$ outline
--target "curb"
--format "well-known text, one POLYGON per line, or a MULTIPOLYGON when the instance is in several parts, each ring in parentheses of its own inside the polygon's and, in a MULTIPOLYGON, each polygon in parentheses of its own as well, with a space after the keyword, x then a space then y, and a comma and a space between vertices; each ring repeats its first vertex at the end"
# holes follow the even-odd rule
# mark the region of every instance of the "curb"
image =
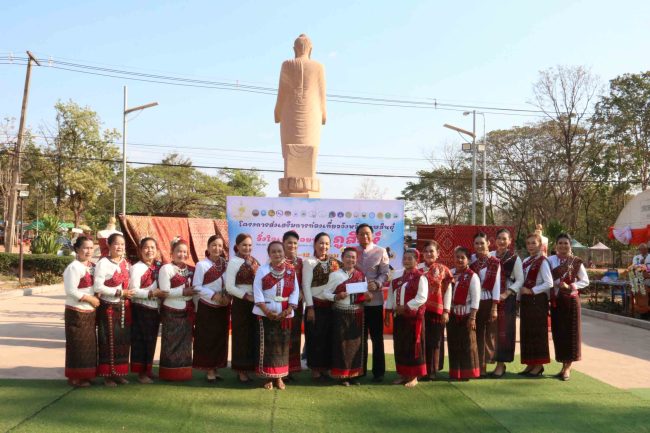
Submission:
POLYGON ((650 330, 650 321, 612 314, 599 311, 591 310, 583 307, 581 311, 583 315, 597 318, 608 321, 626 325, 643 329, 650 330))
POLYGON ((29 296, 33 295, 49 293, 59 291, 57 292, 63 293, 63 284, 61 283, 50 285, 40 286, 22 289, 17 289, 0 292, 0 300, 9 299, 24 296, 29 296))

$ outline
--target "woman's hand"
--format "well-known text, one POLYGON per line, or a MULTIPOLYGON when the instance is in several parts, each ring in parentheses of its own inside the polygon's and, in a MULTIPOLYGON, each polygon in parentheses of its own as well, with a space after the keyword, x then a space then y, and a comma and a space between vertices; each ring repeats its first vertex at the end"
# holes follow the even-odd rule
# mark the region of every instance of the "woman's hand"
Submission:
POLYGON ((449 313, 447 312, 443 312, 442 316, 442 320, 443 324, 447 324, 449 321, 449 313))
POLYGON ((125 299, 130 299, 136 294, 136 290, 135 289, 131 289, 129 290, 125 290, 123 293, 125 299))
POLYGON ((165 299, 168 297, 168 293, 159 289, 155 289, 153 292, 153 297, 160 299, 165 299))
POLYGON ((400 305, 396 307, 395 311, 396 315, 401 315, 405 314, 406 310, 406 306, 402 305, 400 305))
POLYGON ((493 304, 491 311, 491 315, 489 321, 489 322, 493 322, 497 320, 498 319, 498 315, 497 304, 493 304))
POLYGON ((347 292, 341 292, 335 295, 335 300, 340 300, 344 299, 348 296, 347 292))
POLYGON ((250 302, 254 302, 254 297, 251 295, 247 293, 243 296, 243 300, 250 302))
POLYGON ((187 286, 183 288, 183 290, 182 295, 187 297, 189 296, 193 296, 194 294, 194 290, 191 286, 187 286))
POLYGON ((476 330, 476 319, 474 318, 469 318, 467 322, 467 326, 469 330, 476 330))
POLYGON ((534 295, 534 293, 531 288, 522 287, 520 291, 521 294, 524 295, 534 295))
POLYGON ((97 308, 100 304, 100 302, 98 298, 94 296, 90 295, 84 295, 81 300, 81 301, 89 303, 89 304, 95 308, 97 308))
POLYGON ((384 321, 384 325, 387 327, 390 326, 391 321, 390 316, 392 312, 392 310, 386 310, 385 313, 384 321))

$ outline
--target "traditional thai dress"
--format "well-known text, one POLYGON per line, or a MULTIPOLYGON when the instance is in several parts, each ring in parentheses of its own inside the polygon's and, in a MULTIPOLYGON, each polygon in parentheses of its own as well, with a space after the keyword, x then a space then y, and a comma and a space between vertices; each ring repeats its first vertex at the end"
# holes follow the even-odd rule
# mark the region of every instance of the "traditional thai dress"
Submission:
POLYGON ((589 279, 582 260, 574 256, 563 258, 555 255, 548 258, 552 272, 554 286, 551 290, 551 315, 552 333, 554 344, 556 361, 564 363, 581 360, 581 306, 578 290, 589 286, 589 279), (570 286, 568 290, 560 289, 560 285, 564 282, 570 286))
POLYGON ((499 257, 496 251, 491 251, 490 255, 498 259, 501 264, 501 270, 500 275, 501 279, 500 290, 501 294, 509 292, 508 297, 504 300, 500 301, 498 307, 498 319, 496 324, 497 330, 496 353, 494 359, 497 362, 512 362, 514 359, 516 336, 516 310, 517 296, 524 281, 522 261, 516 254, 506 251, 504 255, 499 257))
POLYGON ((145 373, 152 377, 152 368, 156 345, 160 327, 159 300, 152 295, 158 287, 158 276, 162 263, 155 260, 150 266, 140 261, 131 267, 130 276, 130 288, 136 291, 132 299, 131 353, 131 371, 135 373, 145 373))
POLYGON ((494 359, 496 350, 497 330, 497 321, 491 321, 491 312, 494 304, 498 304, 501 291, 501 276, 500 261, 489 255, 482 258, 474 256, 470 268, 478 275, 481 282, 481 299, 476 319, 476 335, 480 366, 483 373, 486 369, 486 363, 494 363, 494 359))
POLYGON ((98 262, 95 269, 94 282, 94 290, 100 297, 100 304, 97 313, 99 360, 98 367, 98 376, 105 377, 128 375, 129 365, 131 313, 131 302, 123 297, 123 291, 127 290, 129 283, 129 265, 127 259, 122 259, 117 263, 106 257, 102 257, 98 262))
POLYGON ((227 267, 225 280, 227 292, 233 296, 231 311, 232 343, 232 351, 231 368, 240 373, 252 372, 256 371, 256 330, 258 325, 256 316, 253 312, 254 303, 243 299, 246 294, 253 296, 253 283, 260 263, 254 258, 249 256, 245 258, 236 255, 230 259, 227 267))
POLYGON ((454 379, 465 379, 476 378, 480 376, 480 369, 475 330, 468 329, 468 322, 471 311, 479 308, 481 296, 481 284, 478 275, 469 268, 462 272, 451 269, 454 279, 453 290, 448 290, 444 296, 444 309, 449 315, 449 320, 447 324, 447 336, 449 356, 449 378, 454 379))
POLYGON ((333 303, 332 309, 331 364, 331 376, 340 379, 347 379, 357 377, 363 374, 364 353, 366 349, 364 322, 364 310, 365 294, 352 294, 342 299, 335 300, 336 295, 346 291, 347 284, 361 283, 366 281, 364 274, 355 268, 350 275, 343 269, 330 273, 328 284, 324 292, 324 297, 333 303))
POLYGON ((226 305, 217 304, 212 298, 217 293, 227 295, 225 288, 225 277, 227 262, 223 257, 218 257, 216 261, 206 258, 197 263, 193 280, 194 289, 201 291, 196 317, 194 345, 193 367, 202 370, 218 369, 227 367, 230 311, 230 302, 226 305))
POLYGON ((290 373, 297 373, 302 370, 301 361, 301 344, 304 302, 303 303, 304 296, 302 289, 302 274, 303 262, 302 258, 296 257, 294 260, 286 259, 286 263, 294 267, 298 279, 299 289, 299 299, 292 320, 290 347, 289 369, 290 373))
POLYGON ((427 375, 434 375, 442 369, 444 365, 445 350, 444 349, 444 333, 445 325, 442 320, 442 316, 444 307, 443 302, 444 294, 447 290, 451 290, 451 286, 453 282, 453 277, 450 270, 445 265, 438 263, 433 263, 430 268, 424 263, 419 263, 418 268, 422 270, 427 278, 428 282, 428 297, 425 306, 425 314, 424 318, 425 330, 425 347, 427 367, 427 375))
POLYGON ((520 294, 520 331, 521 363, 529 365, 542 365, 550 362, 548 338, 548 313, 549 309, 548 302, 548 293, 553 284, 553 279, 548 261, 541 253, 535 256, 530 256, 523 261, 524 282, 523 286, 533 290, 533 295, 520 294))
POLYGON ((289 347, 293 310, 288 317, 281 320, 272 320, 266 317, 259 304, 265 304, 267 309, 271 312, 279 314, 290 306, 296 308, 298 301, 299 293, 297 276, 294 267, 283 264, 281 269, 274 269, 270 263, 258 268, 253 285, 255 304, 253 312, 256 316, 256 373, 265 378, 280 378, 289 375, 289 347))
POLYGON ((389 294, 386 303, 386 310, 396 310, 398 306, 406 306, 404 314, 394 314, 393 319, 393 335, 394 353, 397 373, 404 377, 421 377, 427 374, 425 349, 424 326, 425 303, 428 297, 428 280, 421 270, 417 269, 398 271, 393 277, 389 294))
POLYGON ((183 290, 192 285, 192 279, 194 272, 194 267, 186 265, 182 268, 172 263, 162 265, 159 275, 159 288, 169 295, 164 299, 161 309, 161 319, 162 325, 160 362, 159 375, 160 379, 172 381, 185 381, 192 379, 192 350, 193 328, 195 317, 195 306, 191 296, 183 296, 183 290))
POLYGON ((68 265, 63 274, 65 295, 66 293, 64 320, 65 325, 66 345, 65 377, 76 380, 89 380, 97 376, 97 351, 96 318, 95 308, 90 304, 80 300, 85 295, 94 297, 93 286, 94 264, 90 262, 88 266, 76 259, 68 265))
POLYGON ((307 308, 313 307, 315 319, 311 322, 306 320, 305 325, 307 345, 307 364, 312 371, 321 372, 329 370, 331 366, 331 329, 332 303, 324 295, 324 291, 327 285, 330 273, 340 269, 341 263, 333 257, 329 257, 324 261, 311 257, 303 261, 303 289, 307 308))

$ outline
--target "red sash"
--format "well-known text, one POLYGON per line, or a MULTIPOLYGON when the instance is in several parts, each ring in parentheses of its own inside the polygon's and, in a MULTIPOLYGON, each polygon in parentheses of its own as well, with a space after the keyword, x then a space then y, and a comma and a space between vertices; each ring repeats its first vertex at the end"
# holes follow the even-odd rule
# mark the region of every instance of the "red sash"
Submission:
POLYGON ((158 278, 158 276, 162 263, 155 260, 152 265, 148 267, 147 271, 142 275, 140 283, 140 288, 150 287, 158 278))
POLYGON ((416 268, 391 281, 392 287, 395 294, 395 299, 396 305, 400 305, 401 297, 401 290, 405 290, 404 297, 404 305, 406 307, 403 313, 405 317, 415 318, 415 345, 414 349, 416 358, 420 356, 423 318, 425 310, 425 305, 421 306, 417 310, 413 311, 407 304, 410 300, 414 299, 417 294, 420 277, 424 274, 422 270, 416 268), (403 284, 407 285, 402 289, 403 284))
POLYGON ((194 273, 195 269, 194 267, 188 265, 186 269, 187 269, 187 274, 186 276, 179 274, 181 273, 176 273, 170 280, 170 284, 171 288, 175 288, 180 286, 184 284, 188 287, 191 285, 192 277, 194 273))
MULTIPOLYGON (((553 280, 559 280, 560 284, 564 282, 568 285, 575 283, 578 279, 577 274, 583 262, 581 259, 575 256, 568 256, 565 260, 561 260, 559 265, 550 272, 552 272, 553 280)), ((554 286, 551 290, 551 305, 556 308, 557 305, 557 296, 554 286)))
MULTIPOLYGON (((94 278, 93 274, 90 273, 92 272, 87 271, 85 275, 81 278, 78 285, 78 289, 84 289, 93 286, 94 282, 94 278)), ((95 264, 91 262, 90 266, 93 271, 94 271, 95 264)))
POLYGON ((254 281, 256 272, 259 267, 259 263, 256 259, 251 256, 245 257, 247 258, 237 256, 245 260, 239 269, 236 275, 235 280, 235 285, 252 285, 254 281))
MULTIPOLYGON (((119 271, 115 271, 115 272, 111 278, 104 281, 104 285, 107 287, 117 287, 121 286, 121 290, 127 290, 129 283, 129 266, 127 260, 123 259, 119 264, 119 271)), ((109 261, 111 259, 105 258, 109 261)))
POLYGON ((302 275, 303 263, 303 259, 297 256, 295 260, 285 259, 285 263, 294 267, 298 281, 299 287, 302 287, 302 275))
POLYGON ((496 277, 499 270, 500 265, 500 261, 496 258, 489 255, 486 259, 476 259, 469 267, 476 273, 480 275, 479 273, 483 268, 487 268, 486 270, 485 277, 481 284, 483 290, 490 291, 493 289, 496 282, 496 277))
POLYGON ((528 268, 524 283, 524 287, 531 289, 536 285, 537 277, 541 268, 542 263, 546 260, 546 256, 540 255, 538 257, 527 260, 523 265, 524 274, 528 268))
POLYGON ((210 284, 223 276, 227 267, 224 260, 220 258, 221 268, 217 267, 216 263, 213 262, 210 268, 204 274, 203 278, 202 285, 210 284))
MULTIPOLYGON (((352 276, 348 279, 338 285, 334 291, 334 295, 335 294, 346 292, 346 284, 357 283, 365 281, 365 277, 363 273, 357 269, 354 269, 352 276)), ((351 304, 362 304, 365 300, 365 293, 351 295, 351 304)))
POLYGON ((438 314, 442 314, 444 309, 443 302, 444 293, 448 289, 449 285, 453 280, 453 277, 450 271, 446 266, 439 263, 433 263, 429 271, 425 274, 427 278, 429 291, 426 306, 426 311, 434 312, 438 314))
POLYGON ((506 250, 505 254, 501 257, 495 256, 500 261, 501 267, 501 271, 500 278, 501 282, 500 293, 503 294, 507 289, 507 281, 511 276, 515 266, 516 262, 517 256, 510 252, 511 251, 506 250))
MULTIPOLYGON (((276 278, 271 272, 262 278, 262 290, 270 290, 281 281, 283 281, 282 290, 277 292, 275 296, 280 296, 284 298, 289 298, 295 287, 295 269, 291 266, 285 264, 286 268, 284 274, 281 278, 276 278)), ((282 310, 288 309, 288 299, 282 302, 282 310)))
POLYGON ((458 273, 454 276, 455 284, 455 289, 452 302, 453 306, 460 305, 466 305, 469 292, 470 285, 474 272, 471 268, 467 268, 464 272, 458 273))

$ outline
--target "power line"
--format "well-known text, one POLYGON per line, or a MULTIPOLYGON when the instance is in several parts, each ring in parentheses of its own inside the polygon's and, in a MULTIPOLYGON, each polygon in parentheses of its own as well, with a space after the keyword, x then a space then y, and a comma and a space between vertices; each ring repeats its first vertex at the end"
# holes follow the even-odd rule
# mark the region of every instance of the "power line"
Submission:
MULTIPOLYGON (((428 174, 422 175, 409 175, 366 173, 351 173, 328 171, 317 171, 316 173, 321 175, 340 176, 385 178, 418 179, 438 180, 447 181, 470 180, 471 176, 433 176, 428 174)), ((499 182, 536 182, 541 183, 564 184, 576 183, 581 184, 600 184, 604 183, 615 184, 641 184, 641 179, 617 181, 619 180, 606 181, 596 180, 573 180, 551 179, 526 179, 488 176, 488 181, 499 182)), ((156 163, 141 161, 129 161, 130 164, 148 166, 159 166, 192 169, 237 170, 255 172, 284 173, 283 169, 250 168, 206 165, 194 165, 174 164, 162 162, 156 163)), ((22 154, 30 154, 37 157, 53 159, 91 161, 104 162, 114 164, 119 164, 122 160, 116 159, 89 157, 54 155, 49 155, 32 152, 26 152, 22 151, 20 158, 25 158, 22 154)), ((8 150, 4 153, 11 154, 16 154, 12 151, 8 150)))
MULTIPOLYGON (((207 88, 212 89, 238 91, 261 94, 277 95, 277 88, 219 81, 201 80, 168 75, 153 74, 67 62, 50 60, 47 67, 73 72, 138 81, 186 87, 207 88)), ((482 110, 487 114, 528 116, 533 117, 549 117, 543 110, 520 109, 514 108, 457 104, 439 102, 435 99, 429 98, 425 101, 409 99, 374 98, 340 94, 328 94, 329 101, 354 104, 395 107, 429 109, 461 112, 469 110, 482 110)), ((7 60, 7 57, 0 57, 0 60, 7 60)), ((0 64, 20 64, 14 62, 0 64)))

